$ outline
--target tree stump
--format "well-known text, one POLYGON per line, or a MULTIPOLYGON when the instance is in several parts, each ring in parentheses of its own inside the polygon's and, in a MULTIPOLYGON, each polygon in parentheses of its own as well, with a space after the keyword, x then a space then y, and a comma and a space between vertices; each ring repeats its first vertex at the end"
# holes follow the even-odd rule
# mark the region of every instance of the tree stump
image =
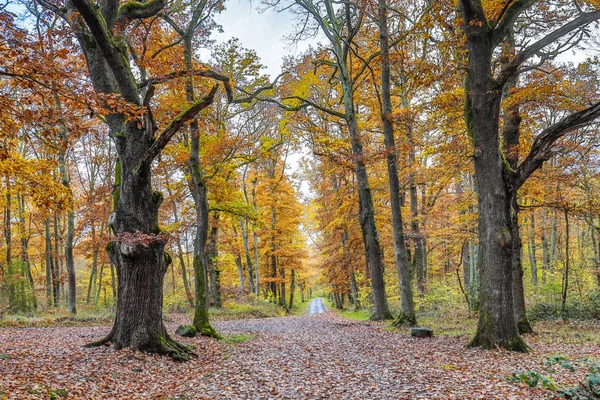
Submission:
POLYGON ((422 338, 426 338, 433 337, 433 332, 431 329, 419 327, 414 327, 416 328, 411 328, 411 336, 413 337, 422 338))

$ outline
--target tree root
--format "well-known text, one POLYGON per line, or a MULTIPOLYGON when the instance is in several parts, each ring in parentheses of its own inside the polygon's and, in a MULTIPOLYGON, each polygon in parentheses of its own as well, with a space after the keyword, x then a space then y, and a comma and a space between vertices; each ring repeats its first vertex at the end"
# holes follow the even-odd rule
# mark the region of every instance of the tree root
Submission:
POLYGON ((201 326, 195 326, 197 330, 197 331, 201 336, 210 337, 219 340, 221 340, 223 337, 219 334, 217 332, 212 326, 210 323, 206 323, 201 326))
POLYGON ((488 350, 492 350, 498 348, 503 348, 509 351, 519 352, 524 353, 529 353, 531 349, 523 339, 521 336, 516 336, 506 340, 495 341, 488 337, 483 337, 478 333, 475 337, 466 347, 481 347, 488 350))
POLYGON ((193 358, 197 357, 197 354, 192 351, 192 347, 178 342, 172 339, 168 336, 160 338, 160 344, 156 350, 157 353, 166 355, 173 359, 174 361, 183 362, 189 361, 192 357, 193 358))
POLYGON ((99 347, 105 345, 106 345, 111 342, 112 342, 112 333, 111 333, 104 338, 90 343, 85 344, 83 347, 86 348, 90 348, 99 347))
MULTIPOLYGON (((135 351, 138 350, 170 356, 174 361, 183 362, 188 361, 192 358, 197 356, 192 347, 178 342, 172 339, 168 336, 158 338, 158 343, 151 345, 135 347, 135 346, 131 349, 135 351)), ((85 348, 91 348, 103 346, 113 342, 112 333, 104 338, 84 345, 85 348)), ((121 343, 115 342, 113 344, 116 351, 124 347, 121 343)))

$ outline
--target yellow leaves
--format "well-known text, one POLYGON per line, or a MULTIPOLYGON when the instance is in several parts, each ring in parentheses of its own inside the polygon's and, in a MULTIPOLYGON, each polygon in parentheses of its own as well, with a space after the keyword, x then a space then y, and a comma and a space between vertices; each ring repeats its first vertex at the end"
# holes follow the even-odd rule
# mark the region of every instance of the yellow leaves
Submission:
POLYGON ((585 0, 584 2, 588 3, 594 7, 594 8, 599 9, 600 9, 600 0, 585 0))
POLYGON ((49 160, 29 160, 24 158, 18 153, 14 152, 10 152, 7 157, 0 160, 0 176, 6 177, 10 177, 12 190, 25 195, 31 198, 38 208, 50 210, 66 210, 69 206, 70 192, 58 180, 54 179, 53 174, 57 166, 56 162, 49 160))

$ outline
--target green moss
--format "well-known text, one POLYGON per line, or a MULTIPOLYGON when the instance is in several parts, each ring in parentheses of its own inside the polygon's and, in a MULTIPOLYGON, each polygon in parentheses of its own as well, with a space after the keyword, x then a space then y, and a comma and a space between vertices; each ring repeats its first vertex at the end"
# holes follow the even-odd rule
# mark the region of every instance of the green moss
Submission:
POLYGON ((114 241, 109 241, 106 246, 105 248, 107 252, 112 252, 112 251, 114 247, 114 241))
POLYGON ((172 264, 172 257, 170 253, 166 251, 165 250, 164 255, 165 261, 167 266, 172 264))
POLYGON ((152 199, 154 203, 157 207, 161 205, 164 199, 164 195, 162 192, 158 191, 153 191, 152 194, 152 199))

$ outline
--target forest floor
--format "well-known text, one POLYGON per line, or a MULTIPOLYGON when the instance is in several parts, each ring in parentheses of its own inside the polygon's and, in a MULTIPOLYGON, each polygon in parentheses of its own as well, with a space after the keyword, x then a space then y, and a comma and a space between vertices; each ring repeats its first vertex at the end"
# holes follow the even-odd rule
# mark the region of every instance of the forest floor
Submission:
MULTIPOLYGON (((426 339, 410 338, 407 329, 391 329, 382 323, 350 320, 330 311, 324 314, 215 322, 215 326, 226 338, 221 341, 204 338, 179 338, 183 342, 196 346, 198 357, 187 363, 176 363, 167 358, 125 350, 115 351, 110 347, 86 349, 83 345, 108 333, 110 327, 75 327, 0 329, 0 353, 9 357, 0 357, 0 398, 17 399, 329 399, 537 399, 558 398, 557 392, 508 381, 514 372, 535 370, 555 380, 557 386, 570 387, 583 378, 585 371, 578 361, 588 357, 600 358, 600 345, 592 342, 578 343, 550 340, 543 334, 526 338, 534 351, 526 355, 466 348, 467 337, 437 337, 426 339), (550 357, 558 355, 571 360, 575 373, 559 367, 545 367, 550 357)), ((181 323, 188 322, 186 315, 170 315, 167 324, 171 332, 181 323)))

